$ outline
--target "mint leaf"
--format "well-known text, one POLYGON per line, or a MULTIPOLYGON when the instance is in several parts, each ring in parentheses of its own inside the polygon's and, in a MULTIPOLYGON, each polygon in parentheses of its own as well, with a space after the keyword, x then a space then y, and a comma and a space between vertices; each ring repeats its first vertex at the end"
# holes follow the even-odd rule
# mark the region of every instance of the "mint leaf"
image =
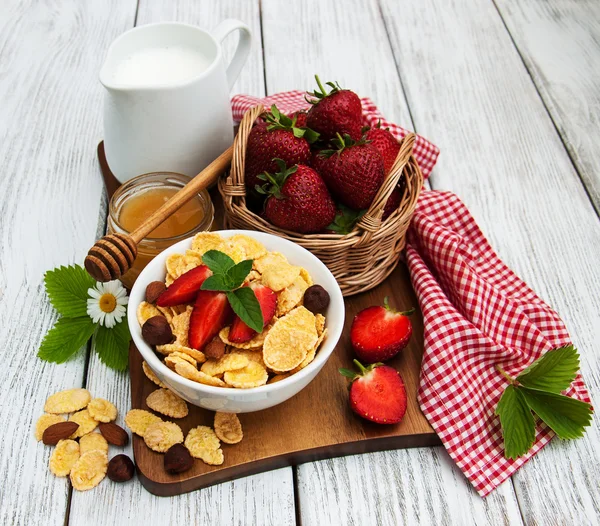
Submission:
POLYGON ((507 386, 498 404, 495 412, 500 418, 504 440, 505 456, 507 458, 515 459, 527 453, 534 443, 535 437, 535 424, 533 416, 525 400, 520 388, 511 384, 507 386))
POLYGON ((100 360, 109 367, 119 371, 123 371, 127 368, 130 338, 130 334, 126 318, 110 329, 103 326, 99 326, 94 341, 94 346, 100 360))
POLYGON ((228 270, 227 275, 228 282, 231 286, 229 290, 236 289, 242 285, 245 279, 251 271, 253 263, 253 260, 244 260, 234 266, 228 270))
POLYGON ((592 407, 587 403, 559 394, 530 389, 523 387, 520 390, 526 403, 561 439, 573 439, 583 436, 584 428, 590 425, 591 421, 592 407))
POLYGON ((226 276, 218 274, 213 274, 215 275, 210 276, 202 283, 201 288, 202 290, 221 291, 226 292, 232 290, 232 289, 226 276))
POLYGON ((239 316, 242 321, 259 333, 263 331, 264 321, 260 305, 253 290, 249 287, 243 287, 231 292, 227 292, 227 297, 230 304, 235 313, 239 316))
POLYGON ((45 336, 38 352, 38 357, 46 361, 57 363, 63 363, 67 360, 85 345, 94 332, 96 326, 92 321, 90 317, 86 314, 85 316, 74 318, 69 318, 63 317, 59 319, 51 330, 45 336))
POLYGON ((226 274, 235 264, 234 260, 226 254, 217 250, 210 250, 202 255, 202 262, 215 274, 226 274))
POLYGON ((51 303, 54 307, 61 315, 69 318, 73 318, 87 316, 87 303, 88 295, 87 290, 95 285, 95 281, 91 277, 84 268, 78 265, 71 266, 62 266, 46 272, 44 278, 46 290, 51 303))
POLYGON ((516 379, 522 385, 529 388, 556 393, 563 391, 569 387, 580 367, 579 356, 576 349, 571 345, 549 351, 519 374, 516 379))

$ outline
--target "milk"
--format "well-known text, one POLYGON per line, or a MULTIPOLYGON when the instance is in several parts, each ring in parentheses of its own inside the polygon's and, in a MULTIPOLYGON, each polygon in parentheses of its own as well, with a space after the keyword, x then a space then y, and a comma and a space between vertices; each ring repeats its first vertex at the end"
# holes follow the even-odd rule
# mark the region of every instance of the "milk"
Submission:
POLYGON ((210 61, 198 50, 188 47, 174 45, 163 47, 145 47, 122 57, 113 70, 112 81, 116 84, 124 86, 152 86, 183 83, 199 75, 209 67, 210 61))

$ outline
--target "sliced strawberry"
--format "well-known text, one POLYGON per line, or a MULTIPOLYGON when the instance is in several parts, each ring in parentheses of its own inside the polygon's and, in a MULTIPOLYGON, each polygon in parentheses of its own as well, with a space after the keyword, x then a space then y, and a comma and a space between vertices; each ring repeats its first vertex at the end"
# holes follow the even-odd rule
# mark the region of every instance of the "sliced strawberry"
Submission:
POLYGON ((202 265, 192 269, 179 277, 161 294, 157 300, 156 304, 161 307, 174 306, 194 301, 196 295, 205 279, 211 275, 211 272, 207 266, 202 265))
MULTIPOLYGON (((275 292, 266 286, 250 284, 250 286, 254 291, 260 305, 263 318, 263 327, 269 323, 275 314, 277 305, 277 296, 275 292)), ((246 325, 236 314, 229 334, 229 340, 233 342, 240 343, 249 341, 257 334, 255 330, 246 325)))
POLYGON ((233 312, 228 301, 226 294, 222 292, 200 290, 197 294, 197 296, 191 316, 188 337, 190 347, 202 351, 205 346, 210 342, 229 321, 233 312))
POLYGON ((353 348, 356 354, 363 362, 372 363, 388 360, 394 356, 407 345, 412 333, 412 326, 408 316, 414 311, 398 312, 392 309, 385 297, 384 306, 375 306, 364 309, 356 315, 352 323, 350 335, 353 348))
POLYGON ((406 391, 401 376, 394 368, 381 364, 372 364, 366 368, 357 360, 353 361, 359 369, 359 373, 344 369, 340 369, 340 373, 352 379, 350 390, 350 404, 353 411, 360 416, 368 420, 381 424, 395 424, 401 421, 406 411, 407 405, 406 391))

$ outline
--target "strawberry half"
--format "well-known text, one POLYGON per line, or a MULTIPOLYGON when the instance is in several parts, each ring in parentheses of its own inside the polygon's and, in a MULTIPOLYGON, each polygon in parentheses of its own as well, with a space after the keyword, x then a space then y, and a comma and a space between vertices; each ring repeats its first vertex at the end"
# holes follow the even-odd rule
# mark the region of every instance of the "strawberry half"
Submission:
POLYGON ((373 306, 360 311, 355 317, 352 324, 350 334, 352 346, 357 356, 366 363, 373 363, 388 360, 394 356, 407 345, 412 333, 412 324, 407 316, 413 313, 414 309, 404 312, 398 312, 389 307, 387 296, 384 300, 384 306, 373 306))
POLYGON ((191 316, 188 337, 190 347, 202 351, 205 346, 211 341, 228 322, 231 318, 232 310, 225 293, 213 291, 200 290, 197 295, 193 310, 191 316))
POLYGON ((355 365, 359 368, 359 373, 345 369, 339 369, 341 374, 352 379, 349 396, 352 410, 361 417, 379 424, 395 424, 401 421, 405 414, 407 406, 406 390, 401 376, 394 368, 379 363, 373 364, 365 368, 358 360, 354 360, 355 365))
MULTIPOLYGON (((272 319, 275 314, 277 305, 277 294, 272 290, 265 286, 257 284, 251 284, 250 287, 254 292, 257 299, 260 305, 263 318, 263 327, 267 325, 272 319)), ((228 339, 233 342, 240 343, 249 341, 258 333, 251 328, 236 315, 235 316, 229 334, 228 339)))
POLYGON ((213 274, 208 267, 203 265, 194 268, 177 278, 158 298, 156 304, 161 307, 175 306, 194 301, 198 292, 206 278, 213 274))

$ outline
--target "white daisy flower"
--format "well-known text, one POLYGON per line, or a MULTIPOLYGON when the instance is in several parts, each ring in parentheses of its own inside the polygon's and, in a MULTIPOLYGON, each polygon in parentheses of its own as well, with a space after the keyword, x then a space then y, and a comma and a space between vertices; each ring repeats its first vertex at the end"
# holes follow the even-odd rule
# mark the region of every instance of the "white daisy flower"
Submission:
POLYGON ((126 313, 125 305, 127 305, 128 301, 126 290, 119 280, 116 280, 104 283, 98 282, 94 288, 87 289, 90 297, 87 301, 87 313, 92 319, 94 323, 99 323, 109 328, 113 327, 122 320, 126 313))

